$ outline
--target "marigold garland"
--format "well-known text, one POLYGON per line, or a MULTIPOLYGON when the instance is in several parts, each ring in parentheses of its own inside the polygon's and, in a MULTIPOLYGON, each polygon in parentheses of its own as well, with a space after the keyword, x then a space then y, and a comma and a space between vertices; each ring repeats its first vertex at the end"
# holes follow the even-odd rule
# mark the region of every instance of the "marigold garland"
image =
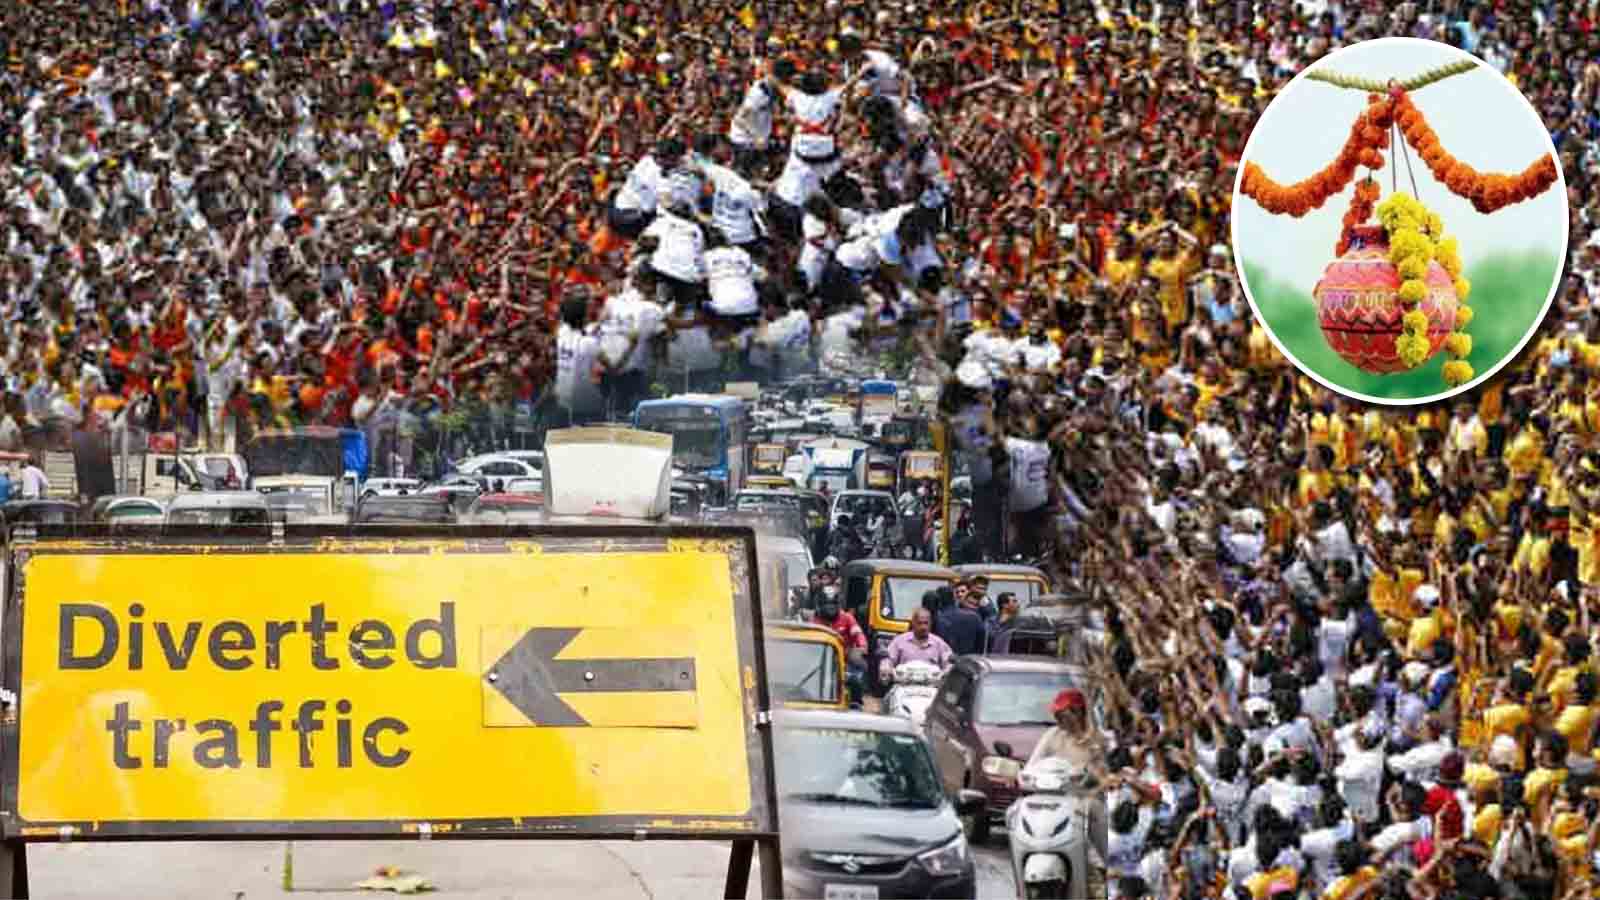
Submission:
POLYGON ((1401 89, 1392 93, 1396 117, 1405 140, 1416 150, 1437 180, 1459 196, 1470 201, 1478 212, 1490 213, 1541 194, 1555 183, 1559 174, 1554 158, 1545 154, 1520 172, 1512 174, 1482 173, 1451 155, 1440 146, 1437 136, 1408 94, 1401 89))
MULTIPOLYGON (((1485 214, 1544 193, 1560 176, 1554 158, 1546 154, 1517 174, 1482 173, 1447 152, 1407 92, 1477 68, 1477 61, 1463 60, 1389 87, 1386 93, 1368 93, 1368 108, 1357 117, 1338 156, 1315 175, 1289 186, 1274 181, 1256 163, 1245 161, 1239 189, 1269 212, 1302 217, 1345 189, 1361 166, 1376 172, 1384 166, 1383 151, 1391 146, 1390 129, 1395 126, 1440 183, 1485 214)), ((1427 274, 1435 262, 1451 277, 1457 301, 1454 329, 1443 341, 1449 358, 1443 366, 1442 377, 1451 388, 1471 382, 1475 372, 1467 359, 1474 346, 1465 330, 1473 318, 1473 310, 1465 304, 1472 286, 1462 273, 1457 240, 1446 236, 1442 219, 1410 195, 1399 191, 1379 205, 1380 187, 1371 175, 1357 185, 1344 218, 1335 255, 1343 257, 1352 245, 1353 230, 1376 215, 1389 237, 1389 257, 1401 281, 1395 295, 1404 308, 1401 333, 1396 337, 1396 354, 1407 368, 1417 368, 1430 357, 1429 319, 1419 306, 1428 295, 1427 274)), ((1340 87, 1376 92, 1376 81, 1324 72, 1317 78, 1340 87)))
MULTIPOLYGON (((1459 302, 1464 301, 1470 285, 1460 275, 1461 267, 1456 239, 1445 236, 1442 219, 1409 194, 1397 192, 1376 207, 1377 218, 1389 237, 1389 258, 1402 280, 1396 296, 1408 310, 1402 317, 1402 331, 1396 338, 1396 354, 1408 368, 1417 368, 1430 357, 1429 318, 1418 306, 1428 293, 1426 279, 1430 264, 1436 262, 1454 280, 1459 302)), ((1470 382, 1474 371, 1466 359, 1471 354, 1472 342, 1464 330, 1471 317, 1471 310, 1461 304, 1458 308, 1454 331, 1445 339, 1445 351, 1453 358, 1445 364, 1443 378, 1452 387, 1470 382)))

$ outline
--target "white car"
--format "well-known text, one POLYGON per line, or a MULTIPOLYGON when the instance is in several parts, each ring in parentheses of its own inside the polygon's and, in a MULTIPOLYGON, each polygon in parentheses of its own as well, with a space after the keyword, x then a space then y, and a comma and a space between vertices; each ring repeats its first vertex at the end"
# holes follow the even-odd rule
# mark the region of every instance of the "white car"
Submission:
POLYGON ((373 478, 363 483, 362 494, 363 499, 373 497, 386 497, 407 496, 417 492, 423 485, 422 480, 410 478, 373 478))
POLYGON ((457 473, 486 479, 489 493, 498 493, 504 491, 506 482, 514 478, 543 478, 543 460, 542 453, 536 461, 526 457, 520 458, 502 453, 472 457, 455 466, 457 473))

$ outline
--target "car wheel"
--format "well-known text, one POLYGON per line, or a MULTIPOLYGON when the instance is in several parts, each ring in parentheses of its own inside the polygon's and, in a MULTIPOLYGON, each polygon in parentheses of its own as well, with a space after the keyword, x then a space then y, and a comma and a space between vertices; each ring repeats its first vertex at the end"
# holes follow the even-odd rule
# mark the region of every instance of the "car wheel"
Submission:
POLYGON ((361 499, 365 501, 369 500, 377 496, 376 492, 370 490, 365 492, 361 495, 361 499))

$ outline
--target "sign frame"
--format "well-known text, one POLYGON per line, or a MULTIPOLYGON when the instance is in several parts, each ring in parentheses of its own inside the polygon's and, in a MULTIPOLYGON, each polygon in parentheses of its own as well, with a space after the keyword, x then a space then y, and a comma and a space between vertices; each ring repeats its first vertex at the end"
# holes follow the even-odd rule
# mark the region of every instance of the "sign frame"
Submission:
POLYGON ((752 857, 759 844, 765 896, 781 896, 781 859, 778 849, 778 807, 755 532, 749 527, 685 525, 575 524, 490 527, 292 525, 216 527, 199 525, 163 526, 55 525, 7 529, 5 591, 0 636, 0 774, 0 894, 27 896, 25 844, 57 841, 362 840, 385 839, 728 840, 735 842, 726 888, 743 897, 752 857), (177 557, 200 554, 283 555, 348 551, 365 544, 373 552, 435 554, 512 552, 512 545, 535 545, 550 553, 673 552, 675 542, 742 543, 743 552, 729 553, 737 665, 746 675, 739 686, 750 780, 750 808, 741 816, 713 816, 639 814, 563 817, 312 820, 165 820, 25 821, 19 814, 22 727, 27 715, 21 695, 23 624, 27 605, 25 564, 33 558, 65 555, 168 554, 177 557))

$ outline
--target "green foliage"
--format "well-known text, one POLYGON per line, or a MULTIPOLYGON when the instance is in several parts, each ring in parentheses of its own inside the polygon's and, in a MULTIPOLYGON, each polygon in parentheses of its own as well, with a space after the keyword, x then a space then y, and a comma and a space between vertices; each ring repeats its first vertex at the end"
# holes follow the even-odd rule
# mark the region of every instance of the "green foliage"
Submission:
MULTIPOLYGON (((1441 371, 1447 356, 1442 351, 1424 365, 1409 372, 1385 375, 1364 372, 1341 358, 1325 343, 1310 294, 1311 285, 1293 285, 1274 276, 1266 265, 1247 260, 1243 273, 1252 295, 1272 331, 1298 360, 1332 383, 1369 396, 1402 399, 1430 396, 1446 390, 1441 371)), ((1473 286, 1469 302, 1476 314, 1468 330, 1474 341, 1469 361, 1476 372, 1487 372, 1516 347, 1542 309, 1550 286, 1560 266, 1560 259, 1541 250, 1483 256, 1465 270, 1473 286)))

